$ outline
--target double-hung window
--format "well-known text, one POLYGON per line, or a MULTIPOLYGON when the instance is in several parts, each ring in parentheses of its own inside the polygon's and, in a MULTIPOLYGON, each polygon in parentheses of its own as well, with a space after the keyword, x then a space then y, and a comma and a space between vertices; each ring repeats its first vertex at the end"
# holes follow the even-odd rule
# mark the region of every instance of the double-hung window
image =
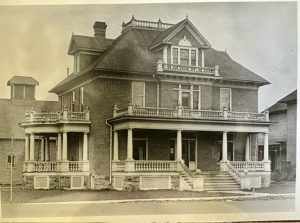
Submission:
POLYGON ((145 107, 145 82, 133 81, 132 84, 132 102, 134 106, 141 107, 145 107))
POLYGON ((231 88, 220 88, 220 108, 221 110, 225 108, 230 109, 228 110, 232 110, 232 103, 231 88))
POLYGON ((71 110, 72 112, 75 111, 75 104, 76 98, 75 91, 72 91, 71 102, 71 110))
POLYGON ((15 167, 15 155, 13 154, 8 154, 7 159, 7 166, 8 168, 13 167, 15 167))
POLYGON ((198 50, 197 48, 187 47, 176 46, 172 46, 171 49, 172 51, 171 56, 171 60, 172 64, 177 64, 185 66, 198 66, 198 50))

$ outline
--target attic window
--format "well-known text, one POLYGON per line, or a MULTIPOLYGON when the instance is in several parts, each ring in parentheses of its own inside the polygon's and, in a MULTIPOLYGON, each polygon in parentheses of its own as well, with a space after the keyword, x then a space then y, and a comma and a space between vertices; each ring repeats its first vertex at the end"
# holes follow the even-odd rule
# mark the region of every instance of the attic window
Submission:
POLYGON ((79 54, 78 54, 74 56, 74 74, 78 73, 80 70, 80 59, 79 54))

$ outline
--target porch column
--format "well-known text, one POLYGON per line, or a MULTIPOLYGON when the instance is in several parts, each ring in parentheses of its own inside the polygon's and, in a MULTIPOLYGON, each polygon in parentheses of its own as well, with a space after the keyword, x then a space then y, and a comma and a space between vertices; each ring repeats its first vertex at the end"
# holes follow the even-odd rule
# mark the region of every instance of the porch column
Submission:
POLYGON ((113 144, 114 142, 113 153, 114 154, 113 159, 115 161, 119 161, 118 148, 118 131, 114 131, 114 140, 113 144))
POLYGON ((127 145, 127 159, 125 160, 133 160, 133 144, 132 140, 133 142, 132 135, 132 129, 129 128, 128 130, 127 145))
POLYGON ((223 133, 222 148, 222 161, 227 161, 227 133, 225 130, 223 133))
POLYGON ((40 160, 43 161, 45 160, 45 153, 44 155, 45 150, 44 137, 41 138, 40 147, 40 160))
POLYGON ((62 145, 63 143, 62 154, 62 159, 63 161, 67 161, 68 160, 67 157, 67 132, 63 132, 63 141, 62 145))
POLYGON ((61 146, 62 142, 61 133, 58 133, 57 140, 57 147, 56 160, 59 161, 61 160, 61 151, 62 153, 61 148, 62 150, 61 146))
POLYGON ((49 161, 50 160, 49 157, 49 138, 47 137, 45 137, 45 161, 49 161))
POLYGON ((181 161, 182 159, 182 132, 181 130, 177 130, 177 135, 176 150, 176 159, 177 161, 181 161))
POLYGON ((87 161, 88 159, 88 136, 86 132, 84 132, 83 137, 83 161, 87 161))
POLYGON ((30 136, 30 161, 34 161, 34 153, 35 147, 34 149, 35 145, 35 138, 33 133, 31 133, 30 136))
POLYGON ((27 133, 25 136, 25 161, 29 161, 29 136, 27 133))
POLYGON ((245 161, 250 161, 250 135, 248 134, 246 138, 245 153, 245 161))
POLYGON ((268 146, 269 148, 268 141, 268 133, 264 133, 264 157, 263 161, 269 161, 268 154, 268 146))

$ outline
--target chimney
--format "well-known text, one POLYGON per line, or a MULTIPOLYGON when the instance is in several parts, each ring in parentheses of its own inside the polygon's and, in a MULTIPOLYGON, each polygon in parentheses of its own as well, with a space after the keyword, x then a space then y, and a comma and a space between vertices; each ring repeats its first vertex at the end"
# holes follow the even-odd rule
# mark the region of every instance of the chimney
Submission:
POLYGON ((93 24, 94 32, 94 37, 96 38, 103 39, 104 41, 106 34, 106 28, 107 26, 105 22, 102 22, 96 21, 94 25, 93 24))

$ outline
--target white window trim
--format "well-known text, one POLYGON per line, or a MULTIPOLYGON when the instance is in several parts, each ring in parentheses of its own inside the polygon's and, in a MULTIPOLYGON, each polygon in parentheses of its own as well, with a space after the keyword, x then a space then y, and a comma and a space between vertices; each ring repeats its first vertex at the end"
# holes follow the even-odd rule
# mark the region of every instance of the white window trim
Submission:
POLYGON ((141 81, 132 81, 131 84, 131 100, 133 104, 133 84, 134 82, 138 82, 143 83, 143 100, 142 107, 145 107, 145 100, 146 102, 145 97, 145 82, 141 81))
MULTIPOLYGON (((8 156, 12 153, 8 153, 6 157, 6 167, 10 169, 11 167, 11 163, 8 162, 8 156)), ((12 167, 13 169, 16 168, 16 154, 13 153, 13 158, 14 156, 13 161, 13 166, 12 167)))
POLYGON ((182 92, 189 92, 190 94, 190 108, 188 109, 195 110, 201 110, 201 85, 190 85, 190 89, 182 89, 182 84, 178 84, 179 88, 173 88, 173 90, 178 90, 178 102, 182 107, 182 92), (193 106, 194 101, 193 100, 193 96, 194 92, 198 92, 198 109, 194 109, 193 106), (194 86, 198 86, 199 89, 198 90, 194 90, 193 88, 194 86))
POLYGON ((199 63, 198 62, 199 57, 198 52, 199 54, 198 49, 198 48, 191 47, 175 46, 171 46, 171 64, 173 64, 173 49, 176 49, 174 48, 178 49, 178 65, 180 65, 180 51, 181 49, 185 49, 189 50, 189 65, 187 66, 192 66, 191 63, 191 52, 192 50, 196 50, 196 65, 197 67, 199 63))
POLYGON ((230 106, 229 110, 232 111, 232 89, 230 88, 220 88, 220 110, 224 109, 222 108, 221 107, 221 99, 222 89, 229 89, 229 90, 230 94, 229 92, 230 96, 230 106))

